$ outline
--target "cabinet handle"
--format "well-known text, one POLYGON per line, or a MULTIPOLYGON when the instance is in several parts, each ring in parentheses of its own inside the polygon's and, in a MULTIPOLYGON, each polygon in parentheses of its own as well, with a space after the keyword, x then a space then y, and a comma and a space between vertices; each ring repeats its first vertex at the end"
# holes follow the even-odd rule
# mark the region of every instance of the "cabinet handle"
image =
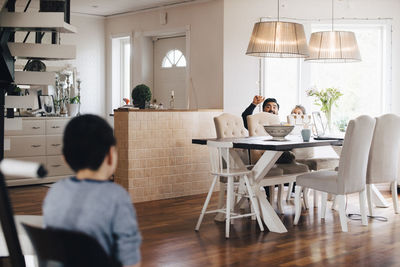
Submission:
POLYGON ((51 144, 51 146, 56 147, 60 146, 62 144, 51 144))
POLYGON ((55 164, 57 165, 51 165, 51 167, 55 167, 56 168, 62 166, 59 164, 55 164))
POLYGON ((39 127, 33 126, 32 129, 40 129, 42 127, 39 127))
POLYGON ((60 128, 60 126, 53 126, 50 128, 56 129, 60 128))
POLYGON ((41 147, 41 145, 31 145, 31 147, 36 148, 41 147))

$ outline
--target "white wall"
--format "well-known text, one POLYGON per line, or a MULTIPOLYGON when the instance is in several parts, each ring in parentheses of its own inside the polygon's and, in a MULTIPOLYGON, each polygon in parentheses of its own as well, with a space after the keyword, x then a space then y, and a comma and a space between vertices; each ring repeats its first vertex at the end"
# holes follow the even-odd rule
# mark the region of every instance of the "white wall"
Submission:
MULTIPOLYGON (((277 17, 277 5, 276 1, 257 0, 224 0, 224 7, 224 111, 239 115, 248 106, 254 95, 258 93, 258 58, 245 55, 248 43, 254 23, 261 17, 277 17)), ((335 17, 354 18, 367 18, 371 19, 382 18, 393 18, 392 53, 392 112, 400 113, 400 5, 400 1, 396 0, 348 0, 344 1, 335 1, 335 17)), ((304 19, 329 19, 331 15, 331 0, 281 0, 280 16, 284 17, 304 19)))
MULTIPOLYGON (((126 34, 143 33, 163 30, 168 31, 173 29, 185 27, 190 24, 190 54, 191 74, 195 91, 197 95, 198 108, 222 108, 223 101, 223 0, 213 0, 194 4, 177 6, 165 9, 168 15, 168 23, 165 25, 161 25, 159 16, 160 10, 156 10, 106 18, 106 38, 107 62, 111 62, 111 46, 110 38, 114 35, 126 34)), ((107 98, 110 98, 111 92, 111 70, 108 63, 107 70, 107 98)), ((133 60, 142 60, 134 54, 133 60)), ((132 77, 134 81, 137 77, 132 77)), ((133 71, 135 76, 135 68, 133 71)), ((136 85, 132 83, 132 87, 136 85)))
POLYGON ((90 113, 105 116, 109 116, 106 114, 105 101, 105 36, 104 32, 105 22, 105 18, 94 16, 86 16, 71 14, 71 24, 77 27, 78 33, 76 34, 63 34, 61 38, 61 44, 75 44, 77 49, 76 59, 71 62, 72 65, 76 67, 80 78, 82 80, 81 87, 81 113, 90 113))

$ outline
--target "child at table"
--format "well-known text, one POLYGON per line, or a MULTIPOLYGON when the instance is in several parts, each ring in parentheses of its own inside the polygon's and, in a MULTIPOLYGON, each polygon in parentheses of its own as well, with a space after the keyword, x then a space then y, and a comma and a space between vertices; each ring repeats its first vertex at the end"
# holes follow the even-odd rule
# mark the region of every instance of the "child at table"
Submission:
POLYGON ((83 232, 95 238, 109 255, 124 266, 140 266, 140 253, 141 237, 134 208, 129 195, 125 189, 109 180, 110 176, 114 173, 117 161, 116 143, 112 129, 104 119, 94 115, 84 115, 75 118, 70 121, 65 130, 63 140, 63 156, 70 167, 75 171, 76 175, 58 182, 52 186, 45 198, 43 207, 44 223, 46 227, 50 227, 83 232))

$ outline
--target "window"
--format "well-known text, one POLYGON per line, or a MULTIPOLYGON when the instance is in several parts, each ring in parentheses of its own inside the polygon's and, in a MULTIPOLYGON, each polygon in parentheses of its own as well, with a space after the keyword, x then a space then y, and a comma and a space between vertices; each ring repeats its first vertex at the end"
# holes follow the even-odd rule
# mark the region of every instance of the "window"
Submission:
MULTIPOLYGON (((339 108, 335 108, 333 111, 334 120, 348 120, 363 114, 367 114, 372 116, 376 116, 387 111, 385 97, 390 89, 383 83, 384 73, 386 73, 386 69, 384 57, 384 47, 386 46, 384 38, 384 30, 382 26, 368 25, 338 25, 334 27, 339 30, 346 30, 355 32, 361 55, 362 61, 357 63, 337 64, 310 64, 310 78, 311 86, 318 88, 334 87, 340 89, 344 95, 339 99, 339 108)), ((314 25, 313 31, 327 30, 326 25, 314 25)))
MULTIPOLYGON (((309 63, 301 59, 264 58, 262 76, 263 82, 263 92, 266 97, 275 97, 281 106, 280 111, 281 120, 285 120, 295 104, 302 104, 307 108, 307 112, 317 111, 321 108, 313 104, 313 98, 306 96, 306 90, 313 88, 320 89, 330 87, 338 88, 344 95, 339 99, 339 108, 334 108, 333 114, 333 121, 348 120, 363 114, 374 116, 390 111, 391 81, 391 39, 390 24, 383 20, 374 21, 356 20, 335 23, 335 30, 346 30, 355 32, 360 50, 362 61, 357 63, 309 63)), ((324 23, 305 23, 301 21, 305 28, 308 36, 313 32, 330 30, 331 26, 330 22, 324 23)))
POLYGON ((130 84, 131 62, 131 51, 130 36, 112 38, 112 109, 118 108, 123 104, 122 99, 126 98, 130 99, 130 84))
POLYGON ((176 49, 172 50, 170 50, 163 59, 162 62, 162 68, 182 67, 186 67, 186 61, 185 57, 181 51, 176 49))

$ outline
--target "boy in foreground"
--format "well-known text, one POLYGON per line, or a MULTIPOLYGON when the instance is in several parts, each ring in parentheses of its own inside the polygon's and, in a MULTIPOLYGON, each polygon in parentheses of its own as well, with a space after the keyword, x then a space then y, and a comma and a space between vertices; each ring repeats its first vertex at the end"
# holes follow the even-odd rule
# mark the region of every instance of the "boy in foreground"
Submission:
POLYGON ((44 201, 43 207, 44 223, 46 227, 50 227, 83 232, 95 238, 105 250, 105 252, 124 266, 140 266, 140 251, 141 239, 136 216, 129 194, 120 186, 108 180, 116 169, 117 160, 116 143, 112 129, 104 119, 94 115, 84 115, 72 119, 68 124, 64 132, 63 143, 63 154, 66 161, 76 174, 76 176, 61 180, 51 187, 44 201))

